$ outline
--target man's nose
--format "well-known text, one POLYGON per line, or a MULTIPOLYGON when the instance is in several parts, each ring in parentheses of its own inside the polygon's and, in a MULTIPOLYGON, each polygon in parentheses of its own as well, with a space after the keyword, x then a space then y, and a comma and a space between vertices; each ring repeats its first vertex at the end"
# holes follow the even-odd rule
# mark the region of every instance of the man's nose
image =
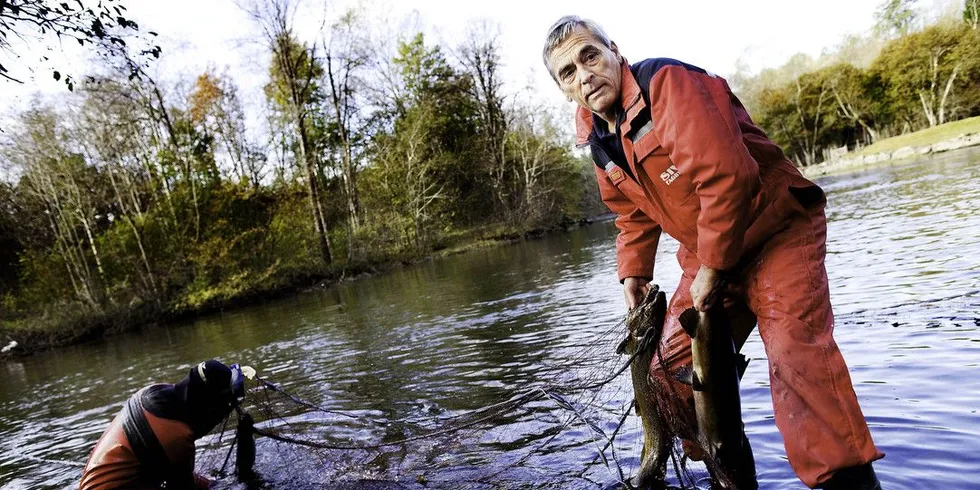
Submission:
POLYGON ((578 73, 578 77, 581 85, 584 85, 590 83, 594 75, 591 71, 583 67, 584 68, 579 68, 578 73))

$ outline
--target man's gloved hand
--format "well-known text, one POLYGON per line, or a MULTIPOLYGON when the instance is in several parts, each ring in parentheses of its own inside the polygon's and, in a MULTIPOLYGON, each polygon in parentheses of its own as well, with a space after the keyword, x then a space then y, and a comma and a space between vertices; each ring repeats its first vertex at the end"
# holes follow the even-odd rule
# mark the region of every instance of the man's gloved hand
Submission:
POLYGON ((637 277, 626 277, 623 283, 626 302, 628 310, 632 310, 642 302, 650 288, 650 280, 645 278, 637 277))

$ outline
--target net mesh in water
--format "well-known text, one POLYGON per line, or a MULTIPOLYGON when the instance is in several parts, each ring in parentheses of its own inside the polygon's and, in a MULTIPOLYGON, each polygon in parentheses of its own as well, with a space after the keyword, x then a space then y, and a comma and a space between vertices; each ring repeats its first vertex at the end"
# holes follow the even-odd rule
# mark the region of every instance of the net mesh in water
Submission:
MULTIPOLYGON (((291 394, 271 380, 258 377, 237 415, 239 422, 229 421, 204 442, 197 467, 217 478, 219 488, 560 488, 633 488, 632 481, 640 462, 641 440, 638 419, 631 416, 635 405, 633 388, 629 381, 631 362, 642 355, 641 350, 618 358, 615 353, 630 329, 650 327, 650 347, 659 349, 663 318, 654 318, 649 307, 658 294, 656 288, 629 316, 545 371, 548 375, 492 405, 465 412, 441 416, 409 415, 398 421, 385 420, 376 412, 335 410, 291 394)), ((680 489, 705 485, 706 471, 716 465, 712 462, 689 465, 677 440, 669 445, 669 482, 680 489)), ((664 409, 657 421, 668 434, 692 434, 689 419, 664 409)), ((657 383, 651 383, 657 399, 674 396, 657 383)))

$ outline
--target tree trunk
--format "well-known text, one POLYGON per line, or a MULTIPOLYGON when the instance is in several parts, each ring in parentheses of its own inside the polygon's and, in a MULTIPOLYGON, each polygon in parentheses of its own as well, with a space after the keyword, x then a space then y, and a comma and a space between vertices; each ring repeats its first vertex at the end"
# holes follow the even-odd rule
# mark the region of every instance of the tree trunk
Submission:
POLYGON ((76 209, 76 211, 79 215, 79 220, 82 224, 86 235, 88 244, 96 264, 105 297, 109 302, 114 304, 115 302, 111 295, 108 282, 106 279, 104 270, 94 239, 88 219, 83 216, 80 209, 76 209))
POLYGON ((312 161, 313 157, 309 147, 308 135, 306 129, 305 118, 299 116, 297 122, 300 138, 300 158, 308 184, 310 205, 322 259, 326 265, 330 265, 332 261, 332 255, 327 237, 327 229, 319 194, 317 175, 312 161))
POLYGON ((930 127, 934 127, 937 123, 937 119, 932 107, 931 103, 927 102, 926 97, 921 89, 918 93, 923 108, 924 114, 926 117, 930 127))
MULTIPOLYGON (((138 246, 140 252, 141 260, 146 272, 145 274, 140 274, 144 279, 144 283, 148 288, 154 299, 159 304, 160 299, 153 272, 148 259, 143 243, 141 235, 125 205, 114 175, 116 170, 110 169, 108 173, 113 190, 118 204, 122 213, 122 218, 132 232, 138 246)), ((135 197, 131 191, 129 195, 133 200, 133 208, 138 215, 142 215, 135 197)), ((126 180, 128 186, 131 190, 132 185, 127 176, 126 180)))
POLYGON ((959 69, 959 63, 954 68, 947 82, 942 96, 939 103, 939 108, 938 123, 941 124, 945 123, 945 109, 948 96, 950 93, 959 69))
POLYGON ((858 112, 854 110, 853 106, 844 102, 836 87, 832 87, 832 91, 840 109, 844 116, 860 125, 871 138, 871 143, 874 143, 878 137, 877 133, 870 125, 866 123, 858 112))
POLYGON ((350 117, 348 103, 348 83, 350 71, 349 65, 342 75, 339 81, 334 73, 333 58, 326 46, 323 48, 327 50, 326 61, 327 76, 330 87, 331 103, 334 109, 334 119, 339 133, 342 155, 342 167, 341 171, 346 200, 349 227, 352 232, 359 228, 359 220, 358 199, 356 185, 356 171, 353 160, 350 130, 348 123, 350 117), (340 83, 344 87, 339 87, 340 83))

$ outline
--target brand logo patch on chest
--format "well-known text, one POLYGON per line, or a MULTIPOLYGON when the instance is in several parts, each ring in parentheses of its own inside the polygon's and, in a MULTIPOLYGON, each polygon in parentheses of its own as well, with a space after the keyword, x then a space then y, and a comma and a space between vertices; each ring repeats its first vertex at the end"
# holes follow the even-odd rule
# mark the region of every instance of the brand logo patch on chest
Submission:
POLYGON ((660 178, 664 181, 667 186, 671 184, 680 176, 680 172, 672 163, 667 170, 660 174, 660 178))

